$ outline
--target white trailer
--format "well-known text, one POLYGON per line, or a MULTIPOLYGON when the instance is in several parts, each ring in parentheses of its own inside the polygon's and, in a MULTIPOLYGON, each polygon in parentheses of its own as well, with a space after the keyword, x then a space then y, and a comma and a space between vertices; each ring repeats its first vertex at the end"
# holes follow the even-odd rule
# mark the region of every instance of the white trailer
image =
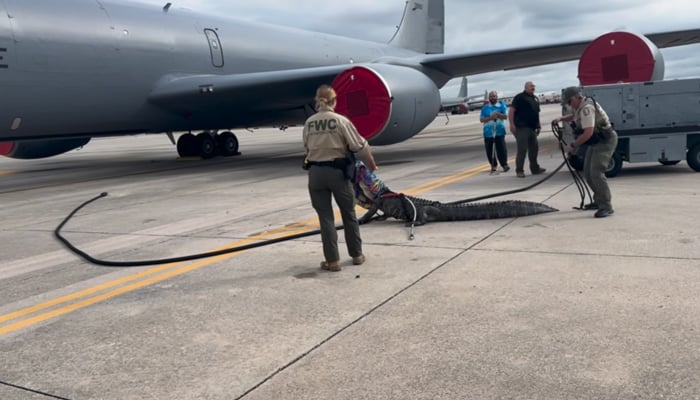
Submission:
MULTIPOLYGON (((674 165, 685 159, 692 170, 700 171, 700 79, 674 80, 585 86, 582 91, 586 96, 594 98, 605 110, 619 136, 619 140, 606 175, 611 176, 617 175, 622 167, 622 162, 659 162, 665 165, 674 165)), ((578 160, 572 160, 575 165, 578 160)))

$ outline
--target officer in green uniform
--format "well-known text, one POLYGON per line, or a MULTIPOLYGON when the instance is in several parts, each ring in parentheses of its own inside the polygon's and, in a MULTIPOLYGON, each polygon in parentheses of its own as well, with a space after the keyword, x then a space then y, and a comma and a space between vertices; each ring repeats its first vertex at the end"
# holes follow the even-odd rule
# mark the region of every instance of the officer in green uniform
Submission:
POLYGON ((617 133, 615 132, 605 111, 594 99, 583 96, 579 87, 567 87, 563 93, 562 100, 573 108, 573 114, 563 116, 554 120, 555 124, 561 121, 569 122, 574 120, 575 126, 575 140, 567 145, 566 152, 571 154, 575 148, 585 143, 589 145, 584 162, 584 177, 594 193, 593 203, 585 205, 585 209, 596 209, 595 217, 602 218, 612 215, 614 212, 611 201, 611 194, 605 173, 618 141, 617 133))
POLYGON ((369 144, 359 133, 350 120, 334 111, 336 103, 336 91, 328 85, 322 85, 317 90, 315 98, 317 113, 308 118, 303 128, 303 141, 306 152, 305 163, 309 171, 308 187, 312 204, 318 215, 319 219, 325 261, 321 262, 321 269, 332 271, 341 271, 332 203, 333 197, 340 210, 343 223, 346 245, 353 264, 358 265, 366 261, 363 253, 358 221, 355 211, 354 193, 350 175, 354 168, 354 161, 349 153, 355 153, 364 161, 369 169, 373 171, 377 169, 369 144))

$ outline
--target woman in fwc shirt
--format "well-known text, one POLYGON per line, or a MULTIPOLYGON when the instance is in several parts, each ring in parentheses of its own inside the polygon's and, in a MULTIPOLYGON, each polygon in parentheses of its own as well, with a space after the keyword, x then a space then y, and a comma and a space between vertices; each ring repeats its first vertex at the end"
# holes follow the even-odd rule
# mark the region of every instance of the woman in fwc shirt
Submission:
POLYGON ((309 170, 308 187, 312 204, 319 218, 325 260, 321 262, 321 269, 332 271, 341 271, 332 201, 334 197, 340 210, 343 223, 346 245, 353 264, 358 265, 365 261, 359 229, 359 224, 354 208, 354 195, 352 185, 346 170, 355 168, 348 152, 355 153, 366 162, 369 169, 373 171, 377 168, 368 143, 359 133, 350 120, 334 111, 336 103, 336 92, 331 86, 323 85, 317 89, 315 100, 317 113, 306 120, 303 131, 303 138, 309 170))

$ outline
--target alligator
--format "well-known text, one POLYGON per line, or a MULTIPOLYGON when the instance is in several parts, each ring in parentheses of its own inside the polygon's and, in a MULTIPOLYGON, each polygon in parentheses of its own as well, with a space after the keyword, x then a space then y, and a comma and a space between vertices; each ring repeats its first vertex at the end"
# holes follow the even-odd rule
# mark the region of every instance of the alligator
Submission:
POLYGON ((418 226, 428 222, 449 221, 458 221, 488 219, 519 217, 557 211, 558 210, 541 203, 527 201, 511 200, 471 203, 443 203, 388 191, 374 199, 368 211, 359 219, 360 223, 366 223, 381 210, 381 219, 389 217, 413 223, 418 226))
POLYGON ((367 169, 362 162, 357 161, 354 180, 355 195, 357 204, 369 210, 358 221, 363 224, 369 222, 379 211, 381 220, 390 217, 418 225, 422 225, 428 222, 449 221, 459 221, 519 217, 558 211, 558 210, 541 203, 527 201, 511 200, 472 203, 468 202, 462 202, 444 203, 420 198, 391 191, 375 174, 367 169))

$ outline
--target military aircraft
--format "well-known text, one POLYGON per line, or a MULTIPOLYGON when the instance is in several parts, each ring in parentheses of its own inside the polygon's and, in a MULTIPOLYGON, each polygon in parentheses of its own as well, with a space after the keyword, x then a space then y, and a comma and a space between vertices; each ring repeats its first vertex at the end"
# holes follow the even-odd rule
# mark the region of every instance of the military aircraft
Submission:
POLYGON ((459 91, 456 97, 441 97, 441 104, 440 111, 455 114, 467 113, 469 111, 467 103, 468 93, 468 81, 467 77, 462 77, 459 91))
MULTIPOLYGON (((416 135, 435 118, 441 105, 439 90, 451 78, 492 71, 513 69, 577 59, 589 42, 585 41, 472 53, 444 54, 444 0, 407 0, 401 24, 388 44, 371 42, 176 9, 168 2, 161 7, 118 0, 2 0, 0 4, 0 154, 17 158, 39 158, 59 154, 86 144, 92 137, 165 132, 175 144, 173 132, 186 132, 177 139, 177 151, 182 156, 237 155, 239 142, 231 130, 253 127, 281 127, 300 124, 313 112, 312 98, 319 83, 332 83, 338 93, 338 111, 348 116, 372 145, 395 144, 416 135)), ((659 48, 700 42, 700 29, 647 35, 659 48)))

